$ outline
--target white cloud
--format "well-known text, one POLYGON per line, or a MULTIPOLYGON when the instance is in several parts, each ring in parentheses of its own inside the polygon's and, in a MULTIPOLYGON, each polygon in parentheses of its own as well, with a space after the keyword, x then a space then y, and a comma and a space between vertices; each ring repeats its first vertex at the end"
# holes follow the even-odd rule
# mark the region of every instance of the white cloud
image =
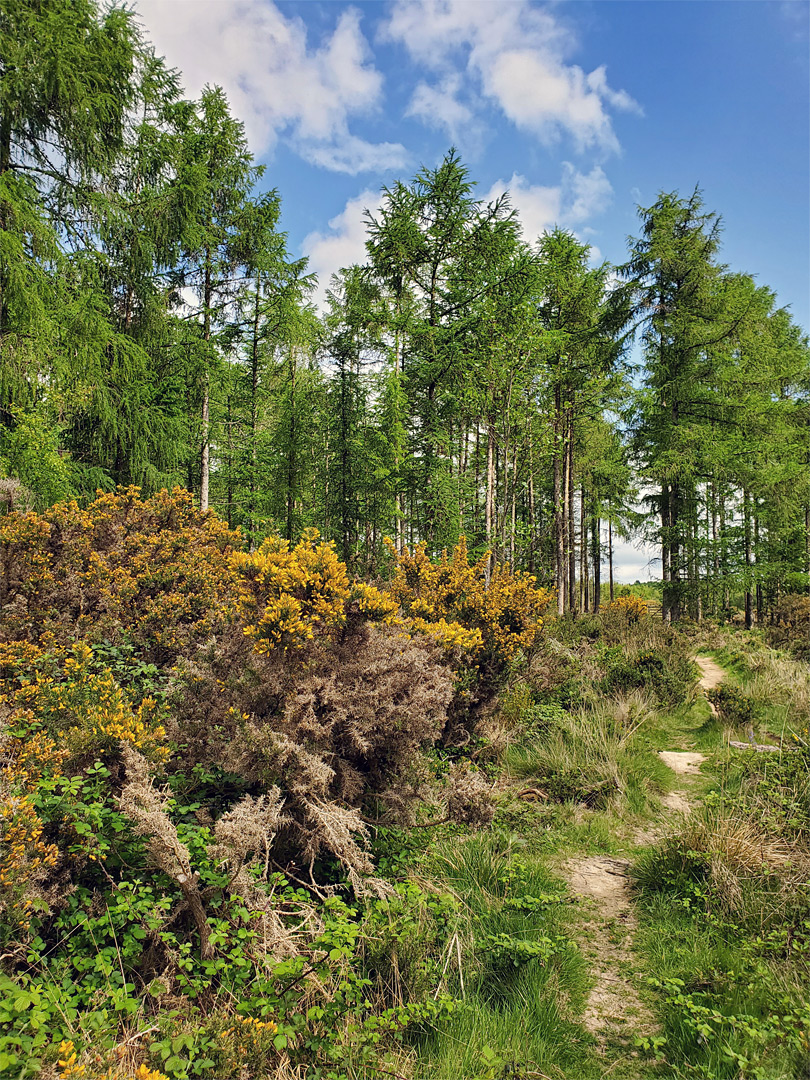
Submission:
POLYGON ((514 173, 509 181, 497 180, 485 197, 486 202, 493 201, 505 191, 509 191, 511 202, 519 216, 525 239, 532 242, 544 232, 557 225, 568 228, 581 225, 605 210, 612 196, 612 186, 600 166, 596 166, 587 174, 580 172, 568 162, 563 164, 561 182, 555 186, 532 185, 522 174, 514 173))
POLYGON ((564 178, 563 185, 569 200, 565 214, 565 224, 580 224, 605 211, 612 199, 613 189, 603 170, 597 165, 587 174, 580 173, 569 163, 564 163, 564 178))
POLYGON ((342 12, 332 35, 317 48, 310 48, 304 23, 299 17, 286 18, 270 0, 135 0, 157 53, 165 55, 170 65, 180 68, 186 92, 195 97, 206 83, 222 85, 236 115, 244 122, 252 149, 260 155, 272 151, 279 137, 284 136, 301 156, 316 165, 346 173, 402 167, 408 158, 401 144, 368 142, 349 132, 349 118, 378 111, 383 97, 383 77, 373 64, 369 46, 361 30, 359 12, 351 7, 342 12))
POLYGON ((314 303, 321 309, 325 308, 326 292, 330 286, 332 275, 345 267, 365 261, 366 255, 365 243, 366 239, 365 212, 369 209, 373 214, 380 205, 380 191, 366 189, 357 196, 347 201, 344 210, 329 221, 327 232, 315 231, 307 235, 302 244, 302 253, 309 258, 309 269, 318 275, 318 286, 313 296, 314 303))
POLYGON ((562 200, 562 186, 551 186, 533 185, 522 175, 514 173, 509 181, 497 180, 484 197, 484 202, 492 202, 505 192, 509 193, 511 204, 517 212, 525 239, 531 243, 545 231, 560 223, 562 200))
POLYGON ((446 132, 455 145, 467 134, 471 125, 475 123, 473 110, 458 99, 458 94, 461 87, 461 77, 457 74, 450 74, 434 86, 420 80, 413 94, 405 115, 420 119, 429 126, 446 132))
MULTIPOLYGON (((636 581, 661 580, 660 550, 641 541, 634 542, 618 540, 614 534, 614 580, 616 584, 631 584, 636 581)), ((603 535, 603 589, 607 580, 607 548, 606 537, 603 535)))
MULTIPOLYGON (((470 2, 466 0, 397 0, 383 34, 387 39, 403 43, 414 59, 445 74, 459 71, 457 66, 465 55, 467 81, 494 102, 516 126, 535 135, 544 144, 555 143, 566 133, 580 151, 592 146, 603 151, 619 150, 608 109, 641 111, 627 92, 610 88, 604 66, 586 74, 583 69, 565 61, 574 44, 568 32, 550 12, 533 7, 525 0, 470 2)), ((452 98, 458 103, 458 88, 452 98)))

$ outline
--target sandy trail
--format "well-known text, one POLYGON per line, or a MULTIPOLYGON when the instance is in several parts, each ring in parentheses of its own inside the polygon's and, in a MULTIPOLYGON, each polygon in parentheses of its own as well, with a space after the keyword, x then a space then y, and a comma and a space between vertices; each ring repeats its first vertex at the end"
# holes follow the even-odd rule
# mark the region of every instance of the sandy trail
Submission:
POLYGON ((725 671, 712 659, 708 657, 696 656, 695 661, 701 672, 699 683, 700 688, 705 691, 712 689, 719 685, 723 680, 725 676, 725 671))
POLYGON ((581 944, 581 950, 588 963, 596 982, 590 992, 583 1020, 587 1029, 595 1035, 603 1045, 607 1037, 624 1037, 653 1031, 656 1025, 653 1015, 641 1000, 634 984, 623 970, 633 963, 632 943, 636 925, 628 881, 629 861, 602 856, 574 858, 563 868, 573 892, 579 895, 590 914, 584 926, 585 937, 581 944))
POLYGON ((658 755, 666 765, 679 775, 700 774, 699 766, 705 759, 704 755, 696 752, 682 751, 659 751, 658 755))
MULTIPOLYGON (((572 858, 562 869, 572 889, 590 914, 585 924, 581 950, 596 981, 589 995, 584 1017, 585 1027, 594 1034, 603 1049, 610 1038, 628 1039, 632 1035, 653 1033, 657 1030, 656 1019, 641 999, 631 977, 626 973, 633 964, 633 937, 637 927, 628 880, 629 860, 598 856, 572 858)), ((658 751, 661 760, 679 776, 697 775, 706 756, 694 751, 658 751)), ((700 687, 704 692, 718 685, 726 675, 723 669, 710 658, 696 657, 701 672, 700 687)), ((691 807, 685 790, 675 790, 666 794, 661 801, 666 814, 689 814, 691 807)), ((642 844, 656 843, 665 833, 659 824, 653 823, 652 829, 636 832, 636 842, 642 844)))

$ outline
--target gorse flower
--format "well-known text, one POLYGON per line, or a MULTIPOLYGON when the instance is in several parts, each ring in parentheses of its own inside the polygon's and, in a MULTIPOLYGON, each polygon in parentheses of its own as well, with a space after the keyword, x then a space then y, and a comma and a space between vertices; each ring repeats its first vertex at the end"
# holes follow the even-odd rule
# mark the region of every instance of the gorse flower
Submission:
POLYGON ((56 649, 51 653, 39 652, 21 683, 15 687, 12 681, 0 679, 3 703, 8 710, 8 728, 20 734, 6 744, 6 751, 14 768, 16 783, 31 783, 46 770, 53 772, 67 757, 112 747, 118 739, 126 741, 155 759, 165 757, 165 730, 160 720, 161 711, 154 698, 146 697, 135 707, 108 669, 93 670, 93 652, 85 642, 77 642, 67 650, 56 649), (57 735, 60 743, 58 751, 54 740, 57 735))
POLYGON ((514 571, 508 566, 497 564, 488 575, 488 554, 471 564, 465 538, 461 537, 450 558, 445 551, 435 564, 427 555, 425 544, 398 554, 391 540, 386 542, 396 561, 396 573, 389 590, 406 619, 405 625, 419 632, 428 633, 448 649, 461 648, 476 657, 498 663, 507 663, 521 650, 528 650, 534 645, 542 627, 542 617, 552 597, 548 590, 538 588, 534 576, 514 571))
POLYGON ((249 587, 240 604, 241 613, 249 620, 244 632, 255 640, 256 651, 261 653, 277 648, 299 648, 314 638, 316 632, 328 632, 346 622, 346 605, 352 592, 345 565, 338 558, 333 544, 322 541, 316 529, 306 530, 300 542, 292 550, 288 541, 275 537, 267 538, 255 553, 235 553, 231 563, 246 579, 249 587))
POLYGON ((639 619, 648 615, 648 604, 643 598, 633 595, 627 596, 620 596, 609 602, 604 609, 607 612, 622 615, 631 623, 638 622, 639 619))

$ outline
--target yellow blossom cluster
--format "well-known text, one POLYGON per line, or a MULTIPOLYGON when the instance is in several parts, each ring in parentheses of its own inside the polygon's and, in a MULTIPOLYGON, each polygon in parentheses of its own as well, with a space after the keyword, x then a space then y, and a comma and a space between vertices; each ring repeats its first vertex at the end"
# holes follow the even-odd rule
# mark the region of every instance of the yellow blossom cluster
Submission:
POLYGON ((8 605, 16 596, 25 596, 25 605, 9 608, 4 623, 10 636, 28 637, 32 631, 52 630, 61 641, 67 636, 113 637, 124 629, 135 643, 148 647, 159 662, 169 661, 190 642, 202 640, 238 609, 241 580, 231 564, 231 554, 243 544, 241 535, 212 513, 196 510, 187 491, 160 492, 143 501, 136 486, 100 495, 85 509, 73 501, 56 504, 41 515, 9 513, 0 522, 0 606, 8 605))
POLYGON ((398 554, 390 540, 388 544, 396 560, 396 573, 389 591, 414 629, 430 633, 449 646, 459 646, 498 662, 508 662, 519 650, 532 648, 542 627, 542 616, 551 598, 547 590, 537 587, 535 578, 498 564, 490 568, 488 554, 471 564, 465 538, 461 538, 450 558, 445 551, 435 564, 428 556, 424 544, 398 554))
POLYGON ((482 647, 483 641, 481 632, 479 628, 468 629, 457 622, 448 622, 443 618, 431 621, 418 617, 413 617, 408 622, 408 627, 435 639, 442 648, 449 652, 458 649, 476 655, 482 647))
POLYGON ((617 597, 606 605, 604 609, 606 612, 618 614, 623 616, 631 623, 640 621, 639 619, 648 615, 648 605, 646 601, 640 597, 633 595, 617 597))
MULTIPOLYGON (((59 1056, 57 1064, 59 1071, 60 1080, 67 1080, 71 1077, 83 1077, 87 1080, 91 1080, 87 1065, 78 1063, 78 1055, 72 1040, 63 1040, 59 1047, 59 1056)), ((93 1073, 98 1080, 169 1080, 165 1074, 157 1070, 153 1070, 144 1064, 139 1064, 134 1071, 130 1068, 123 1071, 121 1066, 114 1069, 107 1069, 103 1074, 93 1073)))
POLYGON ((370 620, 377 620, 389 623, 393 620, 398 608, 397 602, 390 596, 373 586, 358 582, 353 585, 351 592, 350 600, 355 603, 359 612, 370 620))
POLYGON ((0 679, 5 680, 12 678, 19 672, 27 668, 42 656, 43 650, 40 646, 26 641, 12 641, 10 642, 0 642, 0 679))
POLYGON ((17 790, 34 791, 43 775, 58 776, 61 772, 61 767, 68 754, 67 748, 59 748, 56 742, 45 730, 36 730, 36 720, 32 710, 25 710, 25 719, 30 726, 25 736, 7 735, 0 737, 0 775, 7 784, 17 790))
POLYGON ((222 1037, 225 1038, 234 1034, 248 1034, 259 1031, 266 1031, 274 1035, 278 1030, 277 1024, 271 1020, 263 1021, 250 1017, 237 1017, 238 1026, 234 1026, 227 1029, 222 1033, 222 1037))
POLYGON ((255 639, 255 650, 260 653, 279 648, 299 648, 314 638, 316 632, 326 632, 345 623, 347 602, 352 592, 345 565, 338 559, 333 543, 322 541, 317 530, 306 530, 298 544, 291 548, 289 542, 277 537, 268 537, 254 553, 236 553, 232 558, 232 565, 244 575, 249 591, 242 601, 242 611, 248 621, 244 633, 255 639))
POLYGON ((111 747, 118 740, 126 741, 158 761, 165 758, 166 731, 159 719, 159 709, 155 699, 146 696, 135 708, 109 670, 94 671, 91 666, 93 652, 85 642, 77 642, 67 651, 56 649, 49 659, 50 671, 41 665, 32 678, 23 678, 15 689, 4 683, 3 703, 8 709, 8 727, 25 726, 22 770, 17 769, 17 779, 24 779, 23 774, 36 767, 41 775, 47 765, 50 772, 68 756, 111 747), (58 752, 51 736, 58 733, 63 743, 58 752))
POLYGON ((277 1024, 271 1020, 262 1021, 251 1017, 236 1017, 238 1022, 223 1031, 221 1038, 224 1050, 228 1055, 229 1064, 236 1070, 247 1055, 255 1054, 261 1048, 262 1044, 267 1045, 266 1040, 276 1034, 278 1030, 277 1024))
POLYGON ((82 1076, 86 1073, 86 1066, 77 1063, 77 1054, 73 1040, 64 1040, 60 1043, 59 1050, 59 1057, 57 1063, 61 1078, 75 1077, 82 1076))
POLYGON ((43 826, 28 796, 14 794, 0 788, 0 916, 6 923, 26 930, 29 924, 32 902, 26 894, 27 887, 44 869, 55 865, 58 855, 57 847, 42 840, 43 826))

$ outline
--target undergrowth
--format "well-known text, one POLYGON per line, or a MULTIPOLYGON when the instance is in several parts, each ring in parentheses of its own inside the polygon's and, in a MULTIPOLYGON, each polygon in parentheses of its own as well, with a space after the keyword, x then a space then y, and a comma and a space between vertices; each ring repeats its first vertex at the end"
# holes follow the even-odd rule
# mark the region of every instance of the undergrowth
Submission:
POLYGON ((696 697, 695 636, 652 620, 641 603, 620 603, 601 615, 543 623, 550 596, 526 576, 470 560, 464 545, 433 563, 421 548, 398 557, 389 588, 351 582, 331 545, 309 532, 295 546, 271 536, 253 552, 214 515, 198 513, 182 491, 143 500, 130 488, 81 508, 63 503, 42 514, 8 514, 0 523, 0 1077, 99 1080, 368 1080, 381 1074, 423 1080, 666 1075, 781 1080, 807 1056, 800 989, 807 962, 807 720, 810 680, 755 637, 742 649, 730 631, 715 641, 732 675, 723 700, 752 711, 761 730, 782 742, 782 754, 724 758, 716 792, 680 831, 646 853, 636 866, 646 951, 665 1028, 647 1063, 606 1055, 581 1023, 590 975, 575 943, 580 921, 557 867, 563 851, 622 853, 631 827, 649 820, 673 779, 655 752, 686 736, 719 749, 723 726, 696 697))
POLYGON ((672 1076, 699 1076, 709 1080, 789 1080, 806 1075, 810 1064, 810 1011, 805 990, 810 980, 810 832, 810 776, 806 741, 787 737, 784 709, 794 716, 804 708, 807 675, 796 662, 773 653, 758 639, 725 633, 715 655, 734 678, 715 697, 719 713, 715 737, 719 742, 724 728, 757 723, 760 738, 783 742, 781 753, 717 748, 715 784, 700 807, 672 834, 640 856, 635 867, 642 918, 641 946, 659 1002, 665 1031, 654 1045, 647 1043, 651 1056, 664 1054, 672 1076))

